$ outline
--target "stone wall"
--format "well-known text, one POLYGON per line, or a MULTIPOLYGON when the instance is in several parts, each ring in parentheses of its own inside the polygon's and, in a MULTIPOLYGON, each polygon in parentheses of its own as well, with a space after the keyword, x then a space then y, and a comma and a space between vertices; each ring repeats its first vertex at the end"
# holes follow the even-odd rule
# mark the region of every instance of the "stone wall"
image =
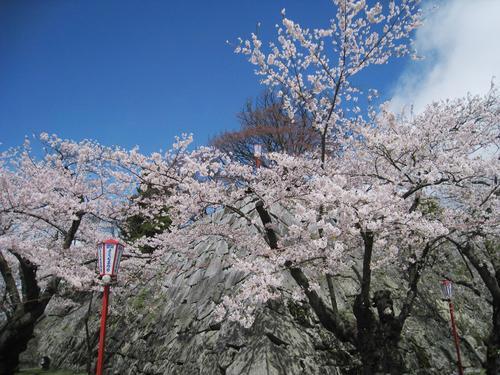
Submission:
MULTIPOLYGON (((111 295, 111 310, 108 324, 106 374, 132 374, 235 375, 358 374, 359 360, 352 349, 339 342, 331 333, 322 328, 306 303, 302 305, 283 302, 269 303, 259 311, 253 327, 246 329, 234 323, 216 321, 213 313, 222 296, 233 293, 244 275, 229 268, 226 261, 230 249, 223 240, 211 239, 199 243, 193 250, 196 255, 191 261, 176 265, 181 271, 160 273, 145 285, 121 296, 111 295)), ((38 363, 40 356, 50 356, 55 367, 85 371, 90 349, 91 364, 95 365, 99 324, 100 295, 93 295, 88 324, 89 340, 87 340, 85 320, 89 309, 90 295, 85 295, 79 307, 69 312, 57 312, 57 306, 51 305, 36 330, 36 334, 22 358, 25 363, 38 363)), ((426 276, 414 313, 405 326, 403 345, 408 372, 412 374, 450 374, 455 371, 454 364, 455 352, 450 332, 447 305, 439 299, 438 276, 431 272, 426 276)), ((457 318, 462 339, 462 347, 465 366, 473 374, 485 352, 481 341, 488 331, 488 306, 481 306, 481 300, 464 291, 456 301, 457 318)), ((349 306, 357 291, 356 279, 348 275, 340 275, 335 281, 341 308, 346 315, 352 315, 349 306)), ((396 273, 389 272, 376 277, 375 287, 393 290, 397 302, 400 282, 396 273)), ((166 262, 174 265, 178 258, 174 251, 166 262)))

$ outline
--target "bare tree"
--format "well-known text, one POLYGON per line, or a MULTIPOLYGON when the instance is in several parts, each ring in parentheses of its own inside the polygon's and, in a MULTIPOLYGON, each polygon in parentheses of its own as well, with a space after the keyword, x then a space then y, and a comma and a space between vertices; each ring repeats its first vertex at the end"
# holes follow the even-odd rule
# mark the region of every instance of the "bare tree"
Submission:
POLYGON ((240 162, 253 163, 253 144, 261 144, 265 152, 284 152, 295 155, 301 154, 312 151, 320 145, 320 135, 312 126, 312 122, 305 111, 301 111, 292 119, 285 113, 282 100, 270 91, 264 91, 255 101, 249 100, 242 111, 237 114, 240 124, 240 130, 229 132, 225 132, 217 136, 210 141, 211 145, 231 155, 240 162))

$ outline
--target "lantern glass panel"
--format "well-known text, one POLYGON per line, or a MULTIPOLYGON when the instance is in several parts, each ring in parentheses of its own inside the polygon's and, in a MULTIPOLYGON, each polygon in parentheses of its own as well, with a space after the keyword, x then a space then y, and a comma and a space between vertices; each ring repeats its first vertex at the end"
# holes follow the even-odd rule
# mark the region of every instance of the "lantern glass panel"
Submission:
POLYGON ((97 248, 97 265, 99 274, 101 275, 103 270, 102 255, 102 249, 103 245, 104 244, 100 243, 97 248))
POLYGON ((116 277, 119 267, 119 265, 124 248, 124 246, 115 240, 106 240, 99 245, 97 253, 98 262, 98 268, 100 276, 108 275, 112 277, 116 277))
POLYGON ((116 256, 116 245, 114 244, 106 243, 105 246, 105 256, 104 263, 105 267, 104 270, 104 274, 113 275, 113 266, 114 260, 116 256))
POLYGON ((119 269, 119 267, 124 248, 122 245, 118 244, 117 246, 117 250, 116 259, 114 265, 114 270, 113 272, 115 276, 118 273, 119 269))
POLYGON ((260 157, 262 153, 262 146, 259 144, 255 144, 254 147, 254 156, 256 157, 260 157))
POLYGON ((453 290, 451 281, 447 280, 442 280, 444 281, 441 281, 441 290, 443 298, 443 299, 447 300, 451 300, 453 294, 453 290))

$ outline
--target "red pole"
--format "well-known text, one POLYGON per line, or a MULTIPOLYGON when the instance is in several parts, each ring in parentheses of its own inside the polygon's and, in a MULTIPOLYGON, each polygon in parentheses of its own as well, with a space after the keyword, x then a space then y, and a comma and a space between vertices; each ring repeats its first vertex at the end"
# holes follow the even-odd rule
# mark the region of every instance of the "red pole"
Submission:
POLYGON ((456 349, 457 361, 459 375, 464 375, 461 359, 460 346, 459 341, 459 337, 457 332, 455 320, 454 315, 454 309, 453 304, 450 299, 449 304, 450 314, 451 318, 452 330, 453 335, 456 349))
POLYGON ((104 291, 103 295, 101 316, 100 333, 99 343, 98 356, 96 371, 96 375, 103 375, 104 355, 105 342, 106 330, 106 322, 108 310, 108 304, 110 285, 104 285, 104 291))
POLYGON ((256 168, 260 168, 261 164, 261 161, 259 157, 255 157, 255 160, 256 168))

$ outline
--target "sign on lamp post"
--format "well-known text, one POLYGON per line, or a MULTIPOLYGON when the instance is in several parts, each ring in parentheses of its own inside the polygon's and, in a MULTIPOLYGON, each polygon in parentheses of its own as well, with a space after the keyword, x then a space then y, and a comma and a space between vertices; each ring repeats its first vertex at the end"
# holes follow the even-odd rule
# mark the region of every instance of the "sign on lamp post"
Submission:
POLYGON ((108 239, 99 244, 97 250, 97 260, 99 275, 104 285, 101 316, 98 355, 96 370, 97 375, 103 375, 104 354, 106 331, 106 321, 107 317, 110 287, 111 282, 116 279, 122 254, 123 254, 124 246, 116 240, 112 239, 108 239))
POLYGON ((459 341, 454 314, 454 306, 452 301, 453 291, 453 283, 449 280, 442 280, 440 284, 443 300, 447 301, 449 305, 450 316, 451 320, 452 332, 454 339, 455 346, 456 350, 457 359, 457 363, 459 375, 464 375, 461 359, 460 346, 459 341))

